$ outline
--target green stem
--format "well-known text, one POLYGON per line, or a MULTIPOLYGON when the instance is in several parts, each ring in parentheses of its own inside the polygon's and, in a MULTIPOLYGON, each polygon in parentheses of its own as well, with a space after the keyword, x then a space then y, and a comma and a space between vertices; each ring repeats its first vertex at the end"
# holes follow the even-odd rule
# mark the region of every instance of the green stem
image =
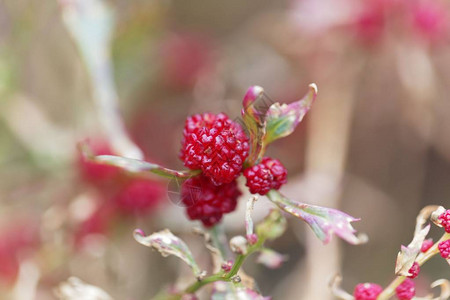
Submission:
POLYGON ((207 277, 202 280, 198 281, 186 288, 184 293, 186 294, 190 294, 194 293, 202 287, 207 284, 212 283, 218 281, 227 281, 225 277, 223 277, 223 275, 219 273, 220 274, 215 274, 211 276, 207 277))
POLYGON ((197 292, 201 288, 207 284, 219 281, 223 281, 230 282, 235 275, 237 275, 244 262, 246 258, 256 251, 260 250, 264 243, 264 239, 260 237, 260 239, 255 245, 249 246, 248 250, 246 254, 242 254, 237 256, 230 271, 226 273, 222 271, 218 273, 205 278, 192 284, 186 288, 182 294, 177 294, 173 299, 180 299, 183 294, 191 294, 197 292))
MULTIPOLYGON (((431 248, 424 253, 420 253, 417 257, 416 262, 421 266, 432 257, 438 253, 439 253, 438 246, 439 243, 450 238, 450 234, 449 233, 445 233, 431 248)), ((402 276, 397 276, 383 291, 377 298, 377 300, 387 300, 391 298, 394 294, 396 288, 408 277, 402 276)))
POLYGON ((217 248, 219 251, 223 259, 225 260, 229 258, 231 253, 230 252, 229 248, 227 248, 226 242, 226 238, 224 230, 222 225, 220 223, 216 225, 210 230, 210 234, 213 246, 217 248))
POLYGON ((245 255, 238 255, 230 271, 226 274, 225 278, 230 279, 237 274, 239 270, 244 262, 247 256, 251 254, 252 253, 249 253, 245 255))

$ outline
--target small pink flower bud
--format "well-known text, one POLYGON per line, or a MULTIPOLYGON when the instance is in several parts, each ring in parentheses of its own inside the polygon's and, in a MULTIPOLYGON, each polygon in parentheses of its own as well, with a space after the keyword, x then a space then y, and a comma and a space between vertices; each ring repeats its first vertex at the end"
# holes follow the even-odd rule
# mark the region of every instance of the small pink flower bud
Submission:
POLYGON ((354 290, 354 294, 355 300, 375 300, 382 291, 382 287, 380 285, 372 283, 361 283, 356 286, 354 290))
POLYGON ((233 265, 233 261, 231 260, 229 260, 227 261, 223 263, 222 264, 221 266, 222 270, 226 271, 224 272, 229 272, 231 269, 233 265))
POLYGON ((413 279, 417 277, 420 271, 420 267, 418 263, 416 262, 414 262, 414 264, 412 266, 409 270, 409 272, 411 275, 407 277, 413 279))
POLYGON ((247 235, 247 241, 248 241, 250 245, 252 245, 256 244, 258 240, 258 236, 257 235, 253 233, 254 234, 247 235))

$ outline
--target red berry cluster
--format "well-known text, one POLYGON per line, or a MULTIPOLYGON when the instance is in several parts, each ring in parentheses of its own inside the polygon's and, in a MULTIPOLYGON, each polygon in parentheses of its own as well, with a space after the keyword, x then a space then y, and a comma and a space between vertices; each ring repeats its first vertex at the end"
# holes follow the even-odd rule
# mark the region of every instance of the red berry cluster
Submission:
POLYGON ((219 185, 231 182, 238 177, 242 169, 243 164, 249 153, 249 148, 248 139, 240 125, 231 120, 223 113, 218 114, 204 113, 205 114, 191 116, 186 121, 183 136, 182 146, 180 156, 187 168, 194 169, 201 169, 205 175, 209 177, 214 184, 219 185))
MULTIPOLYGON (((155 181, 147 179, 135 178, 128 175, 119 168, 95 162, 80 156, 78 160, 78 165, 82 181, 93 188, 97 193, 99 200, 97 206, 92 214, 75 228, 74 237, 75 246, 77 247, 83 244, 85 237, 91 234, 106 234, 113 221, 120 217, 146 214, 155 209, 164 195, 164 187, 159 183, 155 181)), ((110 148, 107 143, 96 141, 90 145, 95 155, 113 155, 113 151, 110 148)))
POLYGON ((447 233, 450 233, 450 209, 448 209, 438 217, 438 219, 440 223, 443 227, 447 233))
MULTIPOLYGON (((236 181, 241 172, 245 161, 249 153, 249 146, 248 139, 240 125, 232 121, 223 113, 216 114, 205 113, 192 116, 186 119, 183 135, 180 157, 186 167, 195 170, 201 170, 202 174, 187 180, 183 183, 181 193, 182 201, 187 207, 188 217, 193 220, 201 220, 204 225, 208 227, 213 225, 220 221, 223 215, 234 210, 237 202, 237 198, 240 194, 236 181)), ((279 189, 281 185, 287 182, 287 170, 278 160, 266 157, 257 165, 247 168, 244 172, 251 193, 267 194, 270 189, 279 189)))
POLYGON ((449 240, 443 241, 438 244, 438 248, 441 256, 445 259, 449 259, 450 257, 450 238, 449 240))
POLYGON ((182 202, 186 205, 188 217, 192 220, 200 220, 207 228, 219 222, 224 214, 235 210, 237 203, 237 199, 241 194, 238 188, 235 180, 229 183, 218 186, 212 183, 212 181, 207 177, 201 174, 190 178, 183 182, 181 192, 182 202))
POLYGON ((382 291, 383 290, 381 286, 377 284, 371 283, 361 283, 355 286, 354 293, 355 300, 375 300, 382 291))
POLYGON ((287 182, 287 169, 283 166, 279 160, 266 157, 265 156, 260 163, 249 168, 244 171, 244 176, 246 177, 247 181, 246 185, 249 187, 251 193, 256 194, 265 195, 272 189, 278 190, 281 186, 287 182))
POLYGON ((405 279, 402 284, 398 285, 396 289, 396 294, 399 300, 408 300, 412 299, 415 295, 415 283, 410 279, 405 279))

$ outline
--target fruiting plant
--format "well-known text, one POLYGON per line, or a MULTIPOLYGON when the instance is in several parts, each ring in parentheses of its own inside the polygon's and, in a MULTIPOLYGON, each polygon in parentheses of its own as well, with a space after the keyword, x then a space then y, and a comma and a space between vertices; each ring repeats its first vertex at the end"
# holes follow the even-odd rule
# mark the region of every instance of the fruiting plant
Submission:
POLYGON ((244 273, 241 268, 245 260, 253 253, 259 253, 257 260, 269 267, 277 267, 283 262, 284 256, 264 246, 265 242, 276 238, 283 234, 286 226, 285 212, 305 221, 311 228, 319 239, 326 243, 330 240, 333 233, 352 244, 359 244, 366 240, 364 236, 357 237, 351 223, 358 220, 338 210, 297 202, 286 197, 279 192, 280 187, 287 182, 287 170, 279 160, 265 156, 266 149, 273 141, 291 134, 309 110, 317 95, 317 88, 315 84, 311 84, 305 98, 289 104, 270 103, 262 88, 257 86, 250 87, 243 99, 243 107, 240 118, 233 120, 223 113, 216 114, 206 113, 191 116, 186 121, 181 144, 180 158, 188 170, 176 171, 145 161, 110 155, 91 155, 87 146, 82 146, 83 152, 90 161, 117 166, 137 176, 147 176, 152 173, 182 182, 180 196, 189 219, 202 221, 203 229, 197 229, 196 233, 204 237, 207 248, 211 254, 214 266, 210 275, 197 264, 187 245, 167 229, 146 236, 142 230, 137 229, 133 235, 139 243, 160 251, 163 256, 174 255, 186 262, 192 269, 196 280, 187 287, 174 287, 159 294, 157 299, 180 299, 185 296, 196 300, 195 295, 204 285, 213 284, 212 297, 229 297, 243 299, 265 299, 260 295, 254 280, 244 273), (220 224, 225 215, 235 210, 241 192, 236 181, 241 174, 245 177, 247 186, 252 194, 266 195, 275 207, 262 222, 254 226, 251 214, 257 199, 256 195, 249 199, 246 206, 245 221, 245 235, 233 236, 228 243, 220 224))
POLYGON ((438 254, 450 264, 450 210, 443 207, 432 205, 422 209, 417 218, 415 231, 413 239, 408 246, 402 246, 396 260, 395 271, 396 278, 384 289, 379 285, 374 283, 361 283, 356 286, 352 295, 346 292, 339 287, 341 279, 338 275, 333 279, 331 286, 332 292, 338 299, 349 300, 384 300, 391 299, 394 295, 400 300, 423 299, 431 299, 442 300, 450 298, 450 283, 448 279, 441 279, 432 283, 431 288, 441 286, 441 295, 435 298, 429 295, 422 297, 416 297, 416 292, 414 279, 420 275, 420 267, 431 258, 438 254), (424 225, 429 221, 445 230, 442 236, 435 244, 431 239, 425 239, 430 230, 430 224, 424 225))

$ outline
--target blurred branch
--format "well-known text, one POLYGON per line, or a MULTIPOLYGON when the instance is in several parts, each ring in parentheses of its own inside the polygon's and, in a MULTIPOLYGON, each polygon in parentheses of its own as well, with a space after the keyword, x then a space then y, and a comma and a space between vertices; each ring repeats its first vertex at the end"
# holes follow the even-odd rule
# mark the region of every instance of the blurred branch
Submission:
POLYGON ((111 8, 102 0, 59 0, 62 8, 62 12, 63 20, 67 28, 78 47, 81 55, 85 63, 91 79, 94 97, 97 107, 100 120, 102 124, 115 153, 125 157, 137 159, 143 159, 143 153, 131 140, 126 131, 119 111, 118 100, 118 96, 113 76, 113 71, 110 54, 110 47, 113 29, 115 22, 114 14, 111 8))

